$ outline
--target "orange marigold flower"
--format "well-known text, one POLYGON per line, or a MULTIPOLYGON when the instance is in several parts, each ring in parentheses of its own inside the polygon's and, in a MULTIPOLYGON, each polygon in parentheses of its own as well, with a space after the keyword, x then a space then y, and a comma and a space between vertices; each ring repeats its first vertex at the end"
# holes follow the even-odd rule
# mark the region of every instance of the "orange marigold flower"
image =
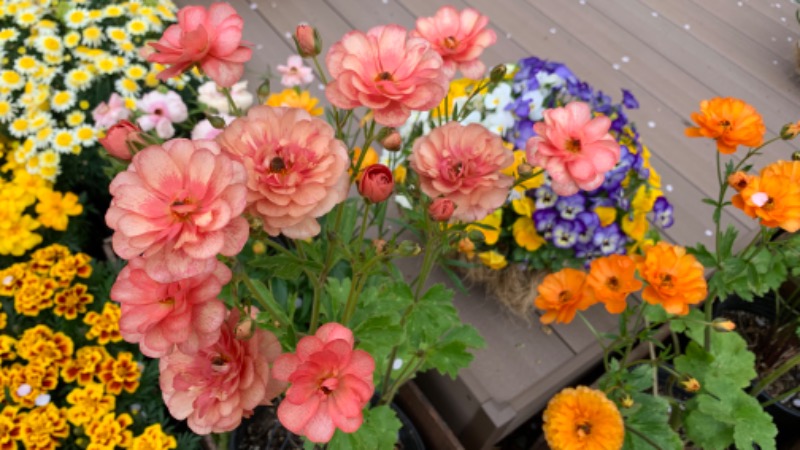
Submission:
POLYGON ((800 229, 800 161, 779 161, 764 168, 759 177, 755 177, 748 185, 732 198, 732 203, 750 217, 760 219, 762 225, 769 227, 779 227, 789 232, 794 232, 800 229))
POLYGON ((2 334, 4 335, 0 335, 0 361, 6 362, 14 360, 16 358, 16 354, 14 351, 17 341, 9 335, 2 334))
POLYGON ((21 437, 21 423, 24 416, 23 414, 19 414, 19 407, 6 405, 0 413, 0 450, 16 450, 18 447, 16 441, 19 441, 21 437))
POLYGON ((57 316, 62 316, 69 320, 77 318, 78 313, 85 313, 87 305, 93 302, 94 298, 92 294, 88 293, 88 286, 79 283, 66 290, 56 294, 54 312, 57 316))
POLYGON ((105 384, 107 392, 112 393, 116 395, 120 394, 123 389, 130 393, 134 393, 139 386, 140 370, 137 362, 133 360, 133 354, 129 352, 121 352, 116 359, 110 358, 99 365, 97 374, 100 381, 105 384))
POLYGON ((66 363, 72 355, 74 350, 74 344, 71 338, 67 335, 61 332, 54 333, 50 328, 45 325, 38 325, 24 331, 16 346, 18 355, 23 358, 33 363, 37 363, 47 365, 55 364, 60 365, 66 363))
POLYGON ((161 424, 157 423, 147 427, 141 435, 134 438, 130 448, 132 450, 154 450, 156 449, 163 450, 177 449, 177 442, 175 438, 165 433, 162 429, 161 424))
POLYGON ((98 343, 105 345, 110 342, 119 342, 123 339, 119 330, 120 308, 117 304, 109 302, 105 304, 102 313, 90 312, 85 316, 83 322, 92 326, 86 334, 87 339, 92 339, 97 338, 98 343))
POLYGON ((14 304, 16 313, 35 317, 43 310, 52 307, 53 303, 53 295, 58 285, 54 280, 47 278, 42 278, 29 273, 23 281, 22 285, 16 292, 14 296, 14 304))
POLYGON ((73 389, 66 397, 67 402, 71 405, 66 412, 66 417, 71 424, 78 426, 89 423, 109 413, 114 411, 116 404, 116 397, 112 395, 107 395, 104 391, 104 386, 100 384, 92 383, 81 389, 73 389))
POLYGON ((51 268, 55 263, 71 254, 70 250, 67 247, 60 244, 53 244, 49 246, 38 250, 33 253, 30 258, 31 261, 30 266, 35 272, 43 274, 48 274, 51 268))
POLYGON ((585 273, 571 268, 565 268, 558 272, 547 275, 538 287, 539 296, 535 300, 535 306, 545 312, 540 318, 541 323, 548 324, 553 322, 562 323, 568 323, 572 321, 577 311, 586 309, 596 302, 594 295, 588 286, 585 273))
POLYGON ((83 278, 87 278, 92 274, 91 257, 83 252, 78 254, 66 256, 53 265, 50 270, 50 276, 58 279, 61 284, 65 286, 72 282, 75 276, 83 278))
POLYGON ((13 402, 25 408, 34 408, 36 405, 36 400, 38 396, 53 390, 58 386, 58 371, 55 365, 44 365, 32 363, 25 366, 18 364, 14 364, 10 373, 10 379, 8 383, 9 391, 13 402))
POLYGON ((744 145, 750 147, 756 147, 762 144, 766 129, 761 116, 752 106, 738 99, 732 98, 714 98, 700 102, 700 112, 691 113, 691 118, 699 126, 686 128, 685 134, 690 137, 704 137, 716 140, 718 152, 725 154, 734 154, 738 145, 744 145))
POLYGON ((17 263, 0 271, 0 296, 13 297, 17 290, 23 286, 24 280, 28 273, 28 264, 24 263, 17 263))
POLYGON ((552 450, 614 450, 622 448, 625 436, 624 422, 618 409, 614 403, 606 397, 603 392, 582 386, 575 388, 568 388, 561 391, 552 398, 543 414, 544 424, 543 428, 546 440, 552 450))
POLYGON ((61 375, 65 382, 71 383, 75 381, 81 386, 85 386, 93 380, 98 367, 102 362, 112 358, 104 346, 86 346, 77 350, 74 358, 63 365, 61 371, 61 375))
POLYGON ((7 314, 3 312, 0 312, 0 330, 2 330, 6 328, 8 319, 7 316, 7 314))
POLYGON ((612 314, 621 313, 627 307, 626 299, 628 295, 641 289, 643 283, 635 278, 636 268, 636 263, 630 256, 622 255, 612 255, 600 258, 593 260, 587 280, 588 285, 592 288, 596 299, 604 304, 607 311, 612 314))
POLYGON ((738 171, 728 176, 727 181, 728 185, 735 190, 739 192, 747 187, 757 178, 753 175, 748 174, 744 172, 738 171))
POLYGON ((704 275, 704 267, 691 255, 687 254, 685 248, 662 242, 645 250, 645 255, 639 266, 639 273, 648 284, 642 294, 643 299, 651 304, 660 304, 668 313, 682 315, 688 314, 690 305, 702 302, 707 295, 707 285, 704 275))
POLYGON ((87 424, 85 431, 90 440, 89 449, 114 449, 119 447, 126 448, 130 447, 133 438, 132 431, 127 429, 133 422, 131 416, 126 413, 120 414, 117 418, 113 412, 103 416, 102 418, 93 420, 87 424))
POLYGON ((61 446, 61 439, 69 437, 69 426, 66 421, 65 416, 65 410, 57 408, 53 403, 48 403, 46 406, 34 409, 27 414, 22 421, 21 440, 25 448, 40 450, 49 450, 61 446))

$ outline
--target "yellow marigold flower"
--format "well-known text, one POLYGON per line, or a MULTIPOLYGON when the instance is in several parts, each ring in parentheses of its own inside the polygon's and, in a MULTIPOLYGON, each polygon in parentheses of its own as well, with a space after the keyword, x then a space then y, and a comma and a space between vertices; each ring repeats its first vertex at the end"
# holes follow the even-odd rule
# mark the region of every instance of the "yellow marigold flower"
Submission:
POLYGON ((14 296, 15 292, 23 285, 23 281, 27 274, 27 269, 28 267, 26 263, 17 263, 0 271, 0 296, 5 296, 9 297, 14 296))
POLYGON ((59 316, 62 316, 69 320, 75 319, 79 313, 86 313, 86 305, 92 303, 94 298, 92 294, 88 293, 88 286, 79 283, 55 295, 55 302, 54 313, 59 316))
POLYGON ((97 371, 98 366, 103 362, 112 358, 104 346, 85 346, 77 350, 74 359, 68 361, 62 365, 61 376, 66 383, 77 382, 79 385, 84 386, 92 382, 97 371))
POLYGON ((62 332, 58 332, 54 333, 48 326, 39 324, 24 331, 16 346, 18 355, 32 363, 38 363, 46 365, 56 364, 61 365, 67 362, 71 357, 74 351, 74 344, 71 338, 62 332))
POLYGON ((20 220, 9 225, 7 232, 0 241, 0 255, 6 255, 21 256, 34 247, 42 242, 42 235, 32 232, 40 227, 40 223, 35 220, 30 216, 26 214, 21 217, 20 220))
MULTIPOLYGON (((364 156, 359 169, 359 173, 355 180, 360 180, 363 173, 366 168, 370 166, 379 162, 379 157, 376 151, 370 146, 364 156)), ((351 161, 352 166, 347 172, 352 176, 354 166, 358 163, 361 156, 362 149, 359 147, 355 147, 353 151, 353 155, 351 161)))
POLYGON ((49 403, 44 407, 36 408, 29 412, 24 418, 21 425, 21 441, 27 449, 48 450, 61 446, 61 439, 69 437, 69 428, 65 416, 65 409, 59 409, 53 403, 49 403))
POLYGON ((298 93, 294 88, 287 88, 280 92, 269 95, 265 103, 266 105, 276 107, 286 107, 303 109, 313 116, 319 116, 323 114, 323 109, 317 105, 320 100, 310 95, 309 91, 305 90, 298 93))
POLYGON ((53 296, 57 283, 53 280, 40 278, 30 273, 25 279, 23 285, 15 294, 14 299, 15 311, 19 314, 35 317, 43 310, 49 308, 53 305, 53 296))
POLYGON ((8 385, 12 401, 26 408, 34 408, 36 406, 36 400, 38 396, 53 390, 58 386, 58 371, 55 365, 51 364, 47 365, 35 364, 32 363, 24 366, 20 364, 14 364, 8 385))
POLYGON ((84 430, 91 440, 87 450, 114 449, 118 447, 127 448, 131 445, 133 439, 131 431, 127 429, 133 422, 132 418, 126 413, 120 414, 117 418, 113 412, 103 416, 101 419, 91 421, 84 430))
POLYGON ((120 342, 122 339, 119 329, 120 309, 118 305, 110 302, 105 304, 102 313, 97 313, 93 311, 89 313, 85 316, 83 322, 91 326, 86 335, 87 339, 93 339, 97 338, 99 344, 105 345, 110 342, 120 342))
POLYGON ((175 438, 165 433, 162 429, 161 424, 157 423, 147 427, 141 435, 134 438, 130 448, 132 450, 168 450, 177 448, 177 443, 175 438))
POLYGON ((23 414, 19 414, 19 407, 6 405, 0 413, 0 450, 17 450, 17 445, 16 441, 19 441, 21 437, 21 423, 24 416, 23 414))
POLYGON ((130 393, 135 392, 139 385, 140 371, 137 362, 133 360, 133 354, 129 352, 121 352, 116 359, 110 358, 101 363, 98 368, 97 375, 100 381, 104 383, 108 392, 117 395, 119 395, 123 389, 130 393))
POLYGON ((70 192, 62 195, 61 192, 51 191, 46 193, 40 193, 38 197, 39 202, 36 206, 36 211, 39 215, 38 220, 43 226, 59 231, 65 231, 67 227, 70 216, 80 215, 83 211, 83 207, 78 201, 78 196, 70 192))
POLYGON ((60 244, 53 244, 51 245, 37 250, 30 255, 31 267, 35 272, 42 274, 49 274, 51 267, 59 261, 71 255, 70 249, 60 244))
POLYGON ((14 351, 17 341, 12 337, 8 335, 4 334, 0 334, 0 361, 11 361, 16 358, 16 354, 14 351))
POLYGON ((575 449, 594 450, 606 450, 621 449, 624 442, 625 432, 623 419, 615 404, 605 396, 603 392, 583 386, 575 388, 568 388, 555 395, 550 401, 543 415, 545 439, 552 450, 571 450, 575 449))
POLYGON ((114 411, 116 404, 116 397, 112 395, 105 395, 103 384, 91 383, 81 389, 73 389, 67 396, 66 400, 71 405, 67 411, 66 416, 69 422, 76 426, 80 426, 100 418, 102 416, 114 411))
POLYGON ((83 278, 88 278, 92 272, 91 257, 84 253, 80 253, 73 255, 68 255, 54 264, 51 268, 50 275, 55 278, 63 285, 69 285, 76 276, 83 278))
POLYGON ((505 268, 508 264, 505 256, 495 251, 488 251, 486 252, 482 252, 478 254, 480 261, 485 265, 493 270, 499 270, 505 268))
POLYGON ((483 235, 485 243, 490 246, 496 244, 500 236, 502 217, 502 209, 498 209, 481 220, 474 223, 483 225, 484 226, 469 225, 466 229, 468 232, 473 231, 478 231, 483 235))

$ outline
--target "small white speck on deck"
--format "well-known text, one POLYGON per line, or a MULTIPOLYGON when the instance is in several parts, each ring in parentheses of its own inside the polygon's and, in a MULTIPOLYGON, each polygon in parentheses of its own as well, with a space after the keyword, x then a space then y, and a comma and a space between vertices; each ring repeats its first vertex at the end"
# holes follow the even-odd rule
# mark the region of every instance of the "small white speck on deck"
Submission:
POLYGON ((288 31, 286 31, 285 34, 286 39, 290 39, 292 38, 292 34, 288 31))
POLYGON ((650 128, 654 128, 656 127, 656 123, 653 121, 649 121, 648 120, 647 125, 650 128))
POLYGON ((320 83, 319 85, 318 83, 318 89, 323 90, 325 89, 325 85, 320 83))
POLYGON ((255 3, 251 3, 249 6, 251 10, 256 10, 258 7, 259 6, 255 3))
POLYGON ((615 63, 611 65, 614 70, 620 70, 621 66, 619 64, 615 63))
POLYGON ((683 28, 686 30, 690 30, 691 28, 690 24, 686 23, 688 24, 684 24, 683 28))
POLYGON ((705 231, 705 235, 709 237, 713 236, 714 232, 713 234, 712 230, 708 229, 706 230, 705 231))
POLYGON ((654 11, 652 11, 651 14, 652 17, 657 18, 659 16, 658 12, 654 11))
POLYGON ((550 33, 552 34, 556 34, 557 30, 555 27, 551 27, 549 30, 550 33))
POLYGON ((624 56, 622 56, 621 61, 624 63, 628 63, 630 61, 630 57, 626 55, 624 56))
POLYGON ((506 34, 506 38, 509 39, 513 38, 512 37, 512 33, 511 32, 507 32, 506 34))
POLYGON ((673 190, 673 186, 671 184, 667 184, 665 187, 666 191, 668 192, 672 192, 673 190))

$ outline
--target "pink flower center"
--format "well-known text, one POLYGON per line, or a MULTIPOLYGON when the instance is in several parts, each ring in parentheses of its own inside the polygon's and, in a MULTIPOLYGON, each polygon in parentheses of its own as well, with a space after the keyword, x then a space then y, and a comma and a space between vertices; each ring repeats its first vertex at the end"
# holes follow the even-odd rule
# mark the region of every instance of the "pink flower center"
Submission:
POLYGON ((158 303, 163 305, 171 307, 174 306, 175 302, 175 300, 173 297, 169 297, 158 301, 158 303))
POLYGON ((454 36, 447 36, 449 37, 445 38, 442 45, 446 48, 450 50, 454 50, 458 46, 459 42, 454 36))
POLYGON ((273 173, 277 173, 282 175, 287 172, 287 168, 285 160, 281 156, 276 156, 270 161, 269 168, 269 172, 273 173))
POLYGON ((337 377, 330 377, 323 380, 320 384, 320 389, 319 387, 320 392, 327 396, 337 389, 339 381, 337 377))
POLYGON ((576 154, 581 152, 581 144, 580 140, 573 138, 571 138, 566 141, 564 146, 567 151, 571 153, 576 154))
POLYGON ((382 73, 377 74, 374 80, 375 82, 386 81, 394 81, 391 73, 387 71, 380 72, 382 73))
POLYGON ((173 219, 177 222, 187 222, 196 211, 198 210, 199 206, 191 198, 186 198, 182 200, 177 200, 172 203, 171 207, 171 212, 173 219))
POLYGON ((154 114, 158 116, 162 116, 164 112, 162 108, 157 108, 153 111, 153 115, 154 114))

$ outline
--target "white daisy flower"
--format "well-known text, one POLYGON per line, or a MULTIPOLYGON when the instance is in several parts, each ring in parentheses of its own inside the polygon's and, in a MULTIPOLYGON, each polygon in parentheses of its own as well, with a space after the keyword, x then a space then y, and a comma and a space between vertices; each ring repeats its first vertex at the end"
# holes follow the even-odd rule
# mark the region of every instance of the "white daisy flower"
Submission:
POLYGON ((51 149, 40 152, 39 157, 41 166, 46 167, 58 167, 60 162, 60 155, 56 152, 51 149))
POLYGON ((63 43, 66 48, 75 48, 81 41, 81 34, 76 31, 71 31, 64 36, 63 43))
POLYGON ((115 83, 115 90, 119 93, 124 97, 131 97, 138 93, 140 89, 139 84, 135 81, 126 77, 118 79, 115 83))
POLYGON ((140 80, 144 78, 148 73, 147 69, 142 65, 138 64, 130 65, 130 67, 127 64, 123 65, 128 67, 125 71, 125 75, 129 78, 133 80, 140 80))
POLYGON ((84 68, 75 68, 66 73, 64 81, 65 84, 68 88, 79 92, 85 90, 91 86, 94 76, 90 71, 84 68))
POLYGON ((146 34, 149 29, 149 24, 144 20, 140 18, 136 18, 127 23, 126 30, 132 35, 136 36, 140 36, 146 34))
POLYGON ((112 41, 118 44, 125 42, 129 40, 128 32, 124 29, 119 27, 109 27, 105 30, 107 37, 112 41))
POLYGON ((34 132, 43 128, 53 123, 52 117, 50 113, 39 110, 36 111, 28 115, 29 125, 30 132, 34 132))
POLYGON ((18 117, 10 122, 8 129, 9 133, 14 137, 21 138, 29 134, 29 122, 26 118, 18 117))
POLYGON ((77 98, 74 92, 67 90, 62 91, 58 91, 52 96, 51 101, 51 107, 53 111, 60 112, 64 112, 70 109, 75 103, 77 98))
POLYGON ((46 126, 36 132, 34 141, 37 148, 49 148, 54 133, 52 126, 46 126))
POLYGON ((2 28, 0 31, 0 43, 11 42, 16 40, 20 35, 18 31, 14 28, 2 28))
POLYGON ((4 70, 0 72, 0 87, 7 88, 11 90, 19 89, 25 85, 25 78, 18 72, 14 70, 4 70))
POLYGON ((74 129, 75 136, 82 146, 86 147, 94 144, 97 140, 96 132, 93 126, 85 124, 74 129))
POLYGON ((106 7, 103 11, 103 15, 107 18, 116 18, 122 16, 125 12, 123 6, 113 4, 106 7))
POLYGON ((108 56, 100 58, 95 62, 94 66, 97 70, 99 72, 103 74, 110 74, 118 71, 120 67, 118 66, 117 62, 117 58, 112 56, 108 56))
POLYGON ((57 152, 63 154, 68 154, 73 152, 73 147, 79 144, 78 140, 72 130, 64 129, 59 129, 54 131, 54 135, 52 141, 53 149, 57 152))
POLYGON ((60 173, 60 166, 42 166, 40 170, 39 176, 49 181, 55 181, 57 177, 60 173))
POLYGON ((92 47, 96 47, 100 45, 104 37, 103 31, 100 27, 96 26, 89 26, 83 30, 83 43, 88 46, 92 47))
POLYGON ((23 164, 35 154, 36 150, 31 139, 27 139, 22 145, 18 146, 12 155, 16 163, 23 164))
POLYGON ((47 35, 43 35, 35 38, 34 44, 37 50, 46 55, 60 55, 63 51, 64 46, 62 42, 58 37, 54 36, 47 35))
POLYGON ((40 171, 40 164, 38 155, 34 154, 25 162, 25 168, 28 173, 34 175, 38 175, 40 171))
POLYGON ((81 111, 76 110, 67 115, 66 120, 67 125, 74 128, 84 123, 86 118, 85 114, 81 111))
POLYGON ((15 15, 15 20, 16 24, 23 28, 29 28, 35 24, 39 21, 39 15, 37 9, 33 8, 23 8, 18 10, 15 15))
POLYGON ((87 10, 80 8, 76 8, 67 12, 64 16, 63 20, 67 27, 75 29, 83 27, 89 23, 90 17, 89 13, 87 10))
POLYGON ((35 57, 28 55, 23 55, 15 61, 14 66, 15 70, 21 73, 27 74, 31 74, 35 73, 38 69, 38 62, 35 57))
POLYGON ((15 114, 15 105, 11 102, 9 98, 4 97, 0 97, 0 123, 4 123, 11 119, 15 114))

